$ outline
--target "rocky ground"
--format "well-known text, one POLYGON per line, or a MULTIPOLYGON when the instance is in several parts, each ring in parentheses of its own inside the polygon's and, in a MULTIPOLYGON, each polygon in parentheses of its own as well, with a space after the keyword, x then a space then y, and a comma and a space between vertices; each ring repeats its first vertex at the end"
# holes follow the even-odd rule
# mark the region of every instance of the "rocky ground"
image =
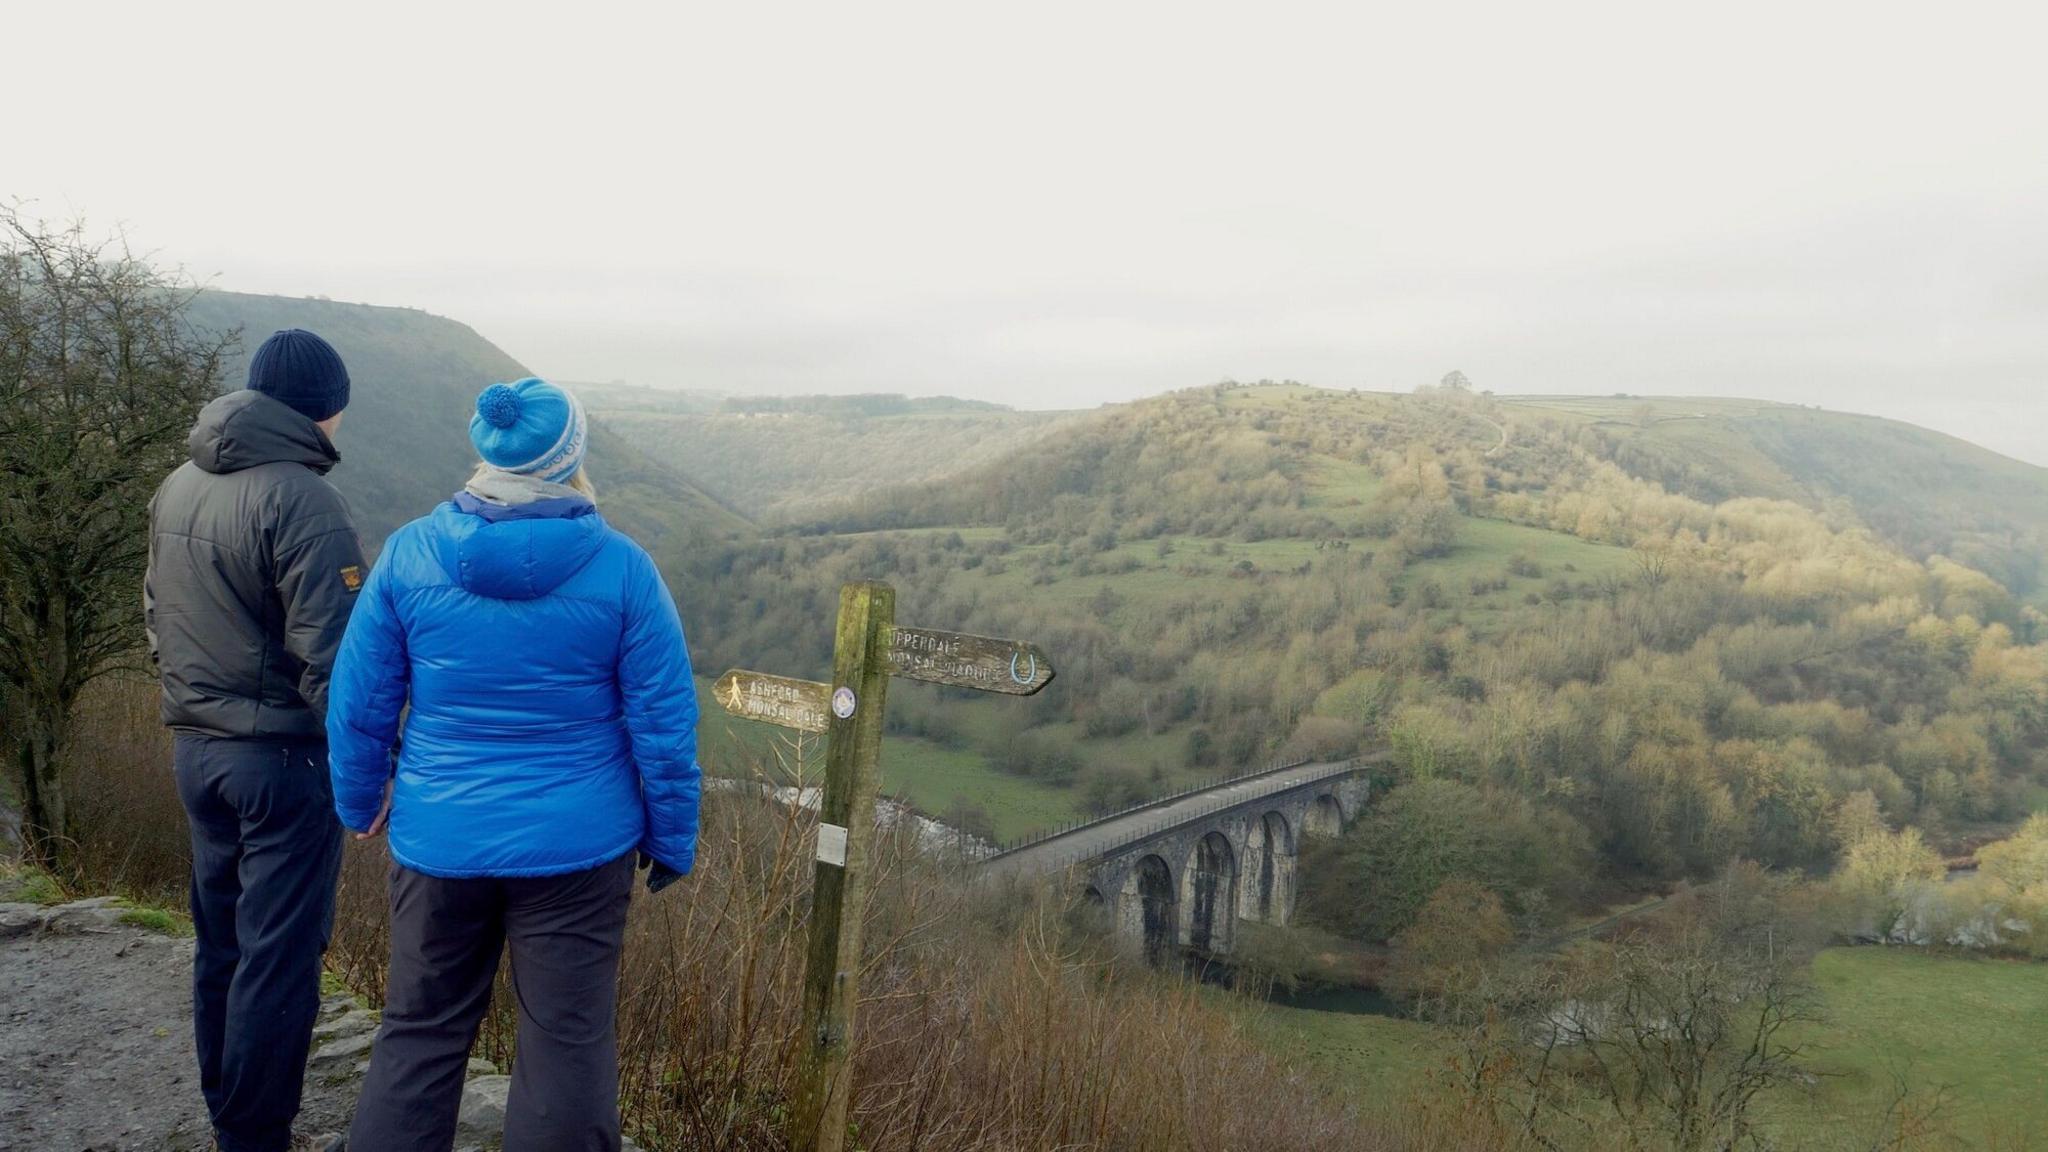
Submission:
MULTIPOLYGON (((0 903, 0 1152, 189 1152, 210 1147, 204 1104, 198 1090, 190 1015, 191 940, 153 930, 163 917, 134 913, 105 898, 51 906, 0 903)), ((337 1133, 346 1127, 377 1026, 377 1016, 346 996, 324 1001, 308 1072, 300 1128, 309 1133, 337 1133)), ((508 1079, 482 1061, 474 1061, 464 1098, 459 1147, 483 1150, 496 1145, 508 1079)))

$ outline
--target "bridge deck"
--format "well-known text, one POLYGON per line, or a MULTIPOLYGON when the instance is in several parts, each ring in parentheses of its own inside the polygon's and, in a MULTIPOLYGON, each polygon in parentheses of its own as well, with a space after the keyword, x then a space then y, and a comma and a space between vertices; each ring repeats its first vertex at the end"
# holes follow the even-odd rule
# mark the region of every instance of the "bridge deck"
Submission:
POLYGON ((1228 808, 1357 771, 1358 760, 1304 764, 1183 796, 1155 807, 1128 813, 989 859, 984 866, 992 876, 1035 875, 1054 871, 1107 854, 1138 840, 1228 808))

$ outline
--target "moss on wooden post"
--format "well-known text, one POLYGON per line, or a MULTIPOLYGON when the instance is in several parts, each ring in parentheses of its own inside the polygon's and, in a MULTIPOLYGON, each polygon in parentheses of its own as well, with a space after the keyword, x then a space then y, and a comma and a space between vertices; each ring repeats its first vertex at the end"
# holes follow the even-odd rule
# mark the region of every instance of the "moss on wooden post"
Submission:
POLYGON ((878 763, 889 673, 888 646, 894 623, 894 589, 885 583, 856 583, 842 587, 835 645, 829 737, 807 958, 798 1090, 793 1111, 792 1144, 802 1152, 841 1152, 846 1142, 852 1039, 857 1004, 863 917, 868 891, 879 779, 878 763))

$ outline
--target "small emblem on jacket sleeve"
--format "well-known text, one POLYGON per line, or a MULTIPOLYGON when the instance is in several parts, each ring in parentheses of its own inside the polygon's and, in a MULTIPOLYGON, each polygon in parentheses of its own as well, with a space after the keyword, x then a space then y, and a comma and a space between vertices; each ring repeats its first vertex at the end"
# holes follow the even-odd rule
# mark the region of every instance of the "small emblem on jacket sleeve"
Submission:
POLYGON ((339 573, 346 588, 350 593, 358 592, 363 585, 364 579, 360 566, 350 565, 341 568, 339 573))

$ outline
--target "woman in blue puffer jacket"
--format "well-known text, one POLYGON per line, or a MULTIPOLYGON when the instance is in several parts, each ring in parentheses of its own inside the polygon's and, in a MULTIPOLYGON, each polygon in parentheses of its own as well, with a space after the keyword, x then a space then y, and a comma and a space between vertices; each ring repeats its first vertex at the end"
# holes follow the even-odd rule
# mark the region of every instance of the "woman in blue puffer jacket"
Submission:
POLYGON ((537 378, 484 391, 469 430, 483 463, 461 494, 393 534, 361 592, 337 660, 327 716, 334 795, 340 820, 362 840, 389 828, 392 928, 387 1006, 347 1145, 362 1152, 446 1152, 453 1142, 467 1056, 488 1002, 501 950, 509 943, 520 1019, 503 1143, 507 1152, 613 1152, 620 1147, 615 1017, 617 974, 636 853, 651 861, 654 891, 693 866, 701 775, 695 760, 696 699, 678 610, 647 553, 599 517, 582 463, 588 424, 574 396, 537 378))

